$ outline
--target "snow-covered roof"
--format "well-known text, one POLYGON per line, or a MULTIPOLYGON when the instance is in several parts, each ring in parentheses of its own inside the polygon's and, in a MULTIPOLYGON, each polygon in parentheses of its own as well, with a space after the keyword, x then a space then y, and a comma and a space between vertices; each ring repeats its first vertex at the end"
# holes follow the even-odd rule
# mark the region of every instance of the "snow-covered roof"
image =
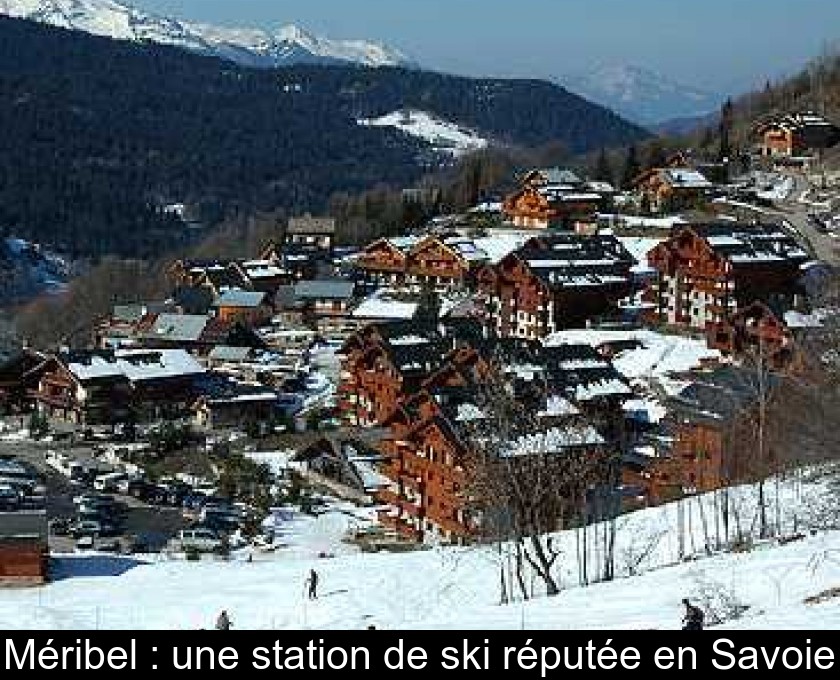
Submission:
POLYGON ((531 238, 533 238, 533 232, 529 233, 521 232, 493 232, 492 234, 484 237, 479 237, 474 239, 475 246, 486 254, 488 261, 493 264, 497 264, 509 254, 520 248, 531 238))
POLYGON ((413 334, 395 337, 390 339, 389 342, 390 345, 403 346, 427 344, 431 341, 428 338, 413 334))
POLYGON ((608 346, 619 347, 618 352, 613 359, 613 365, 626 379, 656 380, 669 394, 677 393, 685 384, 676 376, 700 367, 704 362, 721 360, 721 353, 717 350, 708 348, 705 340, 677 335, 671 335, 644 329, 624 330, 602 329, 563 330, 545 338, 543 344, 547 347, 562 345, 587 344, 596 348, 608 346))
POLYGON ((578 385, 574 388, 575 394, 575 399, 579 402, 591 401, 602 397, 617 396, 632 394, 632 391, 627 384, 618 379, 607 379, 578 385))
POLYGON ((823 326, 825 318, 827 315, 824 310, 819 310, 815 311, 810 314, 805 314, 794 310, 790 310, 784 314, 784 321, 789 328, 818 328, 823 326))
POLYGON ((260 306, 264 301, 267 295, 263 292, 241 290, 237 289, 231 289, 223 292, 218 298, 215 303, 216 306, 221 307, 255 308, 260 306))
POLYGON ((561 453, 568 449, 586 446, 599 446, 605 443, 603 436, 591 425, 552 428, 545 431, 523 436, 511 443, 501 454, 507 457, 515 457, 540 454, 548 454, 561 453))
POLYGON ((457 408, 457 414, 455 420, 458 422, 466 422, 483 419, 487 417, 487 414, 474 404, 468 403, 459 404, 457 408))
POLYGON ((659 402, 653 399, 639 398, 629 400, 623 403, 623 408, 624 412, 633 419, 641 422, 653 424, 660 423, 667 413, 666 408, 659 402))
POLYGON ((157 317, 147 335, 151 337, 159 337, 174 341, 188 342, 198 340, 210 320, 207 315, 185 315, 164 313, 157 317))
POLYGON ((537 417, 552 417, 578 415, 581 411, 568 400, 558 395, 551 395, 547 398, 545 408, 537 413, 537 417))
POLYGON ((410 301, 395 299, 392 292, 380 290, 361 302, 352 312, 353 318, 366 319, 381 319, 408 320, 413 319, 419 305, 419 301, 410 301))
POLYGON ((115 351, 112 355, 93 353, 87 354, 83 360, 70 361, 67 365, 68 370, 81 382, 107 378, 126 378, 132 382, 139 382, 203 374, 205 370, 187 351, 179 349, 149 350, 124 349, 115 351))
POLYGON ((670 184, 686 188, 709 188, 713 186, 709 180, 699 172, 693 169, 685 168, 668 168, 663 171, 666 179, 670 184))

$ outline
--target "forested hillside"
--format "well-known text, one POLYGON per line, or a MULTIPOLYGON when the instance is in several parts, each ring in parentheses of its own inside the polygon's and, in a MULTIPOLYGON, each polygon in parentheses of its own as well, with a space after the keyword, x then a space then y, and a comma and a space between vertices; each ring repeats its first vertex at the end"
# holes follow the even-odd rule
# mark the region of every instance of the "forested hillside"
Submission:
POLYGON ((110 254, 148 256, 186 240, 188 231, 178 215, 163 209, 169 204, 185 204, 192 219, 208 227, 232 215, 262 210, 321 210, 335 191, 354 192, 383 182, 398 186, 408 185, 429 169, 430 157, 421 142, 393 130, 359 127, 357 118, 377 115, 409 105, 477 129, 500 143, 529 146, 559 141, 574 151, 628 143, 645 135, 642 130, 554 85, 537 81, 478 80, 399 69, 367 69, 359 67, 294 67, 276 70, 251 70, 172 48, 115 41, 0 17, 0 230, 47 244, 72 256, 110 254))

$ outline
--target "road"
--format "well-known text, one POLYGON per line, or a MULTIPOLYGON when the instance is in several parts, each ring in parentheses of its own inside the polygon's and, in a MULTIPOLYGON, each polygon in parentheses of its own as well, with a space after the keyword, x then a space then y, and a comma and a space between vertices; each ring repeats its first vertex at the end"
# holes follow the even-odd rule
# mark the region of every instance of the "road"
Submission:
POLYGON ((790 223, 793 227, 807 242, 816 258, 832 266, 840 266, 840 242, 834 237, 817 231, 809 221, 807 216, 811 209, 807 204, 799 203, 798 200, 803 193, 812 187, 802 175, 791 174, 790 176, 794 179, 795 187, 788 200, 779 205, 779 209, 774 214, 790 223))

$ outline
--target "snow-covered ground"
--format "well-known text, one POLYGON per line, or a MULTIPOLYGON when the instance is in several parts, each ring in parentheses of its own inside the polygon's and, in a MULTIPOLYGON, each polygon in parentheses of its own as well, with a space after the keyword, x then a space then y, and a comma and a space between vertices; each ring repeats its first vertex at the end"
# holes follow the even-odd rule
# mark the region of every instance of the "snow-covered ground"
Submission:
MULTIPOLYGON (((537 586, 534 600, 499 606, 499 556, 495 547, 439 548, 400 554, 358 553, 339 542, 345 528, 364 525, 371 511, 337 507, 317 520, 292 513, 279 519, 282 542, 288 546, 273 553, 256 552, 249 563, 241 553, 231 560, 191 562, 151 558, 123 558, 103 555, 55 557, 55 582, 41 588, 4 591, 0 603, 0 629, 135 628, 187 629, 210 628, 220 609, 228 609, 236 629, 299 628, 324 629, 362 629, 372 622, 380 628, 434 628, 671 629, 679 627, 682 597, 691 597, 706 609, 708 623, 727 628, 840 628, 840 598, 809 605, 804 600, 840 585, 840 509, 836 469, 785 480, 780 486, 779 503, 782 534, 804 533, 801 539, 781 545, 767 540, 741 552, 718 552, 716 544, 758 532, 757 489, 744 487, 729 490, 729 527, 723 525, 723 494, 710 494, 624 516, 616 522, 615 581, 579 586, 580 531, 567 531, 556 536, 563 553, 557 573, 563 590, 556 598, 542 597, 537 586), (318 600, 305 599, 304 580, 311 567, 319 571, 321 588, 318 600)), ((590 579, 596 579, 603 561, 603 526, 588 529, 590 579)), ((776 522, 776 486, 767 483, 769 523, 776 522)))
POLYGON ((429 113, 415 110, 396 111, 374 119, 362 119, 358 121, 359 125, 375 127, 392 127, 427 142, 437 151, 457 156, 483 149, 488 146, 488 141, 477 132, 454 123, 443 120, 429 113))

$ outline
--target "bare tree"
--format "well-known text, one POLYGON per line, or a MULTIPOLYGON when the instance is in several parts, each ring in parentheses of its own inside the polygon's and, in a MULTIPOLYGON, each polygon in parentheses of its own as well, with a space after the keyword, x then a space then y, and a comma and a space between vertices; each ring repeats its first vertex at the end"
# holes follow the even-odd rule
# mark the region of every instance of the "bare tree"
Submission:
POLYGON ((556 568, 562 553, 552 533, 581 521, 589 492, 598 484, 609 479, 610 457, 587 446, 575 446, 572 434, 571 445, 560 447, 540 436, 541 429, 535 417, 508 392, 503 381, 495 379, 483 387, 479 407, 484 417, 474 420, 467 428, 467 477, 470 481, 467 494, 479 535, 485 540, 510 543, 514 549, 514 577, 523 598, 529 597, 526 569, 543 584, 548 595, 559 594, 561 586, 556 568))

